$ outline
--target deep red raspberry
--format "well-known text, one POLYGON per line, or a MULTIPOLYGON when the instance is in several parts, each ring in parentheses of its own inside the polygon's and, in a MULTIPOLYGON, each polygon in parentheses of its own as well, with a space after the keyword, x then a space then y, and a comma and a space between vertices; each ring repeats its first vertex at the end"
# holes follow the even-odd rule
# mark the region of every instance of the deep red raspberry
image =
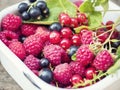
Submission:
POLYGON ((67 54, 63 48, 57 45, 50 44, 52 45, 48 45, 44 47, 43 51, 44 57, 48 59, 52 65, 57 65, 61 63, 61 62, 65 62, 69 61, 67 55, 67 54))
POLYGON ((4 17, 3 18, 1 23, 3 24, 1 24, 3 28, 3 29, 8 30, 12 30, 13 31, 18 29, 22 23, 22 19, 20 17, 13 14, 8 14, 4 17))
POLYGON ((8 46, 10 42, 14 39, 18 39, 18 35, 14 32, 6 30, 5 30, 1 32, 0 33, 0 39, 8 46))
POLYGON ((40 64, 39 60, 40 59, 38 59, 32 55, 29 55, 29 57, 28 55, 24 61, 25 64, 29 69, 34 70, 39 70, 41 68, 39 62, 40 64))
POLYGON ((48 29, 44 27, 39 26, 37 29, 35 34, 39 36, 42 40, 44 42, 48 41, 49 39, 50 31, 48 31, 48 29))
POLYGON ((25 60, 23 59, 27 56, 26 55, 25 49, 22 43, 16 40, 14 41, 12 41, 9 45, 9 47, 14 54, 15 52, 16 56, 18 56, 21 60, 25 60))
POLYGON ((36 56, 42 51, 43 45, 42 39, 37 37, 36 35, 31 35, 25 39, 23 44, 25 48, 27 54, 31 54, 36 56))
POLYGON ((32 34, 34 34, 36 29, 37 29, 38 26, 33 24, 23 24, 21 27, 21 31, 24 36, 34 35, 32 34))
POLYGON ((70 82, 70 78, 71 80, 72 75, 70 66, 66 63, 62 64, 61 64, 55 67, 54 72, 53 70, 54 75, 54 79, 57 81, 59 81, 57 82, 64 85, 68 85, 70 82))
POLYGON ((93 62, 93 66, 98 70, 106 71, 108 69, 114 64, 114 61, 112 57, 108 51, 107 50, 103 50, 99 52, 95 58, 93 62))
POLYGON ((94 53, 90 50, 88 45, 83 45, 79 47, 76 53, 76 57, 77 61, 79 61, 81 64, 86 66, 87 65, 91 63, 94 58, 94 53))
POLYGON ((75 75, 73 74, 78 74, 83 77, 84 77, 85 69, 85 68, 81 63, 76 61, 72 61, 69 65, 70 65, 72 74, 75 75))
POLYGON ((82 44, 92 44, 93 42, 93 32, 91 31, 86 31, 82 34, 81 39, 82 44))

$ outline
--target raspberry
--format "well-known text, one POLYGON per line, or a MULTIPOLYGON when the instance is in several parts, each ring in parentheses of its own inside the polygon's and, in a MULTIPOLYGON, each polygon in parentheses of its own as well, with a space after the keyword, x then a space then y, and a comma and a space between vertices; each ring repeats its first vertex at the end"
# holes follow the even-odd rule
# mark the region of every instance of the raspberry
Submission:
POLYGON ((28 55, 24 61, 25 64, 29 69, 34 70, 39 70, 41 68, 39 63, 39 59, 38 59, 32 55, 29 55, 29 57, 28 55))
POLYGON ((48 28, 42 27, 39 26, 37 29, 35 34, 37 34, 40 38, 41 36, 42 41, 44 42, 48 40, 49 38, 49 36, 50 32, 46 29, 48 28))
POLYGON ((84 76, 85 71, 85 67, 81 64, 79 63, 81 62, 73 61, 68 65, 70 65, 73 76, 75 74, 79 74, 80 76, 84 76))
POLYGON ((95 58, 93 62, 93 66, 98 70, 106 71, 107 69, 113 65, 114 61, 112 57, 108 51, 106 50, 102 50, 104 51, 100 51, 95 58))
POLYGON ((23 24, 21 27, 22 34, 25 36, 33 35, 34 34, 36 29, 37 29, 38 26, 33 24, 23 24))
POLYGON ((12 41, 9 45, 9 47, 14 54, 15 52, 16 56, 18 56, 21 60, 25 60, 23 59, 27 56, 26 55, 25 49, 22 43, 16 40, 17 41, 12 41))
POLYGON ((87 65, 91 63, 94 58, 94 53, 90 50, 88 45, 83 45, 79 47, 76 53, 77 62, 78 60, 81 64, 86 66, 87 65))
POLYGON ((22 23, 22 21, 20 17, 13 14, 8 14, 3 18, 1 24, 2 22, 1 26, 2 24, 3 29, 10 30, 14 31, 18 29, 22 23))
POLYGON ((85 31, 81 36, 81 40, 82 44, 92 44, 93 42, 93 32, 91 31, 85 31))
POLYGON ((0 33, 0 39, 8 46, 10 42, 14 39, 18 39, 18 35, 14 32, 5 30, 1 32, 0 33))
POLYGON ((31 35, 25 39, 23 43, 24 46, 27 54, 31 54, 36 56, 41 52, 43 47, 43 43, 41 39, 42 38, 39 38, 34 35, 31 35))
POLYGON ((43 53, 46 59, 47 58, 49 60, 52 65, 57 65, 61 63, 61 62, 65 62, 69 61, 68 56, 67 58, 67 54, 62 47, 59 47, 61 46, 50 44, 52 45, 45 46, 43 50, 43 53))
POLYGON ((70 80, 72 76, 72 74, 70 66, 66 63, 62 64, 61 64, 55 67, 54 72, 53 70, 54 75, 54 79, 57 81, 59 81, 57 82, 64 85, 68 85, 70 82, 70 80))

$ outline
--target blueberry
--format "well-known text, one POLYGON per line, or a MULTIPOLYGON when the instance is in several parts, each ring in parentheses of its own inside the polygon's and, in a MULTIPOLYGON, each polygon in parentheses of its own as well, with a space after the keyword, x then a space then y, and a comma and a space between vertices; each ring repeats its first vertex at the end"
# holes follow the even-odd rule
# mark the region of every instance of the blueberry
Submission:
POLYGON ((51 31, 55 31, 53 30, 57 31, 60 31, 62 28, 61 24, 57 22, 56 22, 52 24, 51 24, 49 28, 51 31))
POLYGON ((47 60, 49 59, 43 58, 40 60, 40 63, 41 67, 48 67, 50 62, 47 60))
POLYGON ((48 83, 50 83, 53 79, 53 73, 50 69, 46 68, 45 68, 41 69, 41 70, 39 74, 39 78, 40 78, 44 81, 48 83))
POLYGON ((120 47, 120 41, 116 42, 112 42, 111 45, 112 47, 117 48, 119 45, 120 47))
POLYGON ((37 0, 29 0, 29 2, 33 3, 34 2, 37 0))
POLYGON ((21 16, 23 20, 29 20, 30 18, 30 17, 29 13, 25 11, 25 12, 22 13, 21 16))
POLYGON ((36 19, 41 18, 41 12, 39 8, 35 7, 34 7, 30 9, 29 13, 31 17, 31 18, 36 19))
POLYGON ((23 12, 28 10, 29 7, 27 3, 20 3, 18 6, 18 10, 20 13, 24 13, 23 12))
POLYGON ((75 54, 78 48, 77 46, 71 46, 68 50, 68 54, 70 57, 74 54, 75 54))
POLYGON ((40 10, 45 10, 47 7, 47 5, 45 1, 38 1, 36 5, 40 10))
POLYGON ((19 41, 23 43, 26 38, 25 36, 20 36, 20 37, 19 41))
POLYGON ((46 18, 48 17, 50 13, 48 8, 47 8, 43 10, 42 11, 42 16, 46 18))

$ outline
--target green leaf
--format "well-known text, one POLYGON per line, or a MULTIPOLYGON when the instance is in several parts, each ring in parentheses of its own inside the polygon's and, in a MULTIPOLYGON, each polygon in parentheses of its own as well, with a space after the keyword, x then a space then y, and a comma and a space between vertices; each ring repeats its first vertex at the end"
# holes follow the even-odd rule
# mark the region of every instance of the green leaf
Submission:
POLYGON ((94 11, 93 13, 90 13, 88 17, 89 21, 89 27, 90 29, 95 28, 96 28, 101 25, 102 20, 102 16, 101 12, 94 11))
POLYGON ((46 0, 47 6, 48 7, 50 12, 50 16, 47 18, 40 21, 40 20, 32 22, 25 22, 28 23, 41 24, 48 25, 54 22, 58 22, 58 17, 61 12, 64 12, 68 14, 69 15, 71 16, 69 17, 75 17, 77 13, 77 8, 73 3, 68 0, 46 0))
POLYGON ((76 53, 72 55, 71 60, 76 61, 76 53))
POLYGON ((100 0, 102 1, 101 6, 102 6, 104 11, 103 15, 105 15, 105 14, 109 8, 108 0, 100 0))
POLYGON ((118 56, 119 58, 120 56, 120 45, 117 49, 116 53, 118 56))
POLYGON ((90 1, 86 1, 80 5, 79 10, 80 12, 87 13, 95 11, 94 10, 93 3, 90 1))
POLYGON ((114 42, 116 42, 120 41, 120 40, 117 39, 113 39, 109 41, 114 42))

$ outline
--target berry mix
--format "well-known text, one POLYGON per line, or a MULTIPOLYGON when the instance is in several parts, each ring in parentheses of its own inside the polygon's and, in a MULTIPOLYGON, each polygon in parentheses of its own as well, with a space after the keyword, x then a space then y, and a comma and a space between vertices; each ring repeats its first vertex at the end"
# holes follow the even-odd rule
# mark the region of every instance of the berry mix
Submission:
MULTIPOLYGON (((41 79, 46 82, 54 86, 64 88, 82 88, 94 84, 113 72, 117 69, 118 69, 120 61, 119 58, 120 57, 119 52, 120 46, 119 48, 120 42, 120 32, 114 27, 117 25, 116 22, 111 21, 107 21, 107 22, 103 24, 102 21, 99 26, 91 29, 89 27, 89 18, 87 14, 82 12, 78 11, 78 7, 76 6, 71 2, 67 0, 65 0, 76 8, 76 16, 72 17, 69 13, 60 11, 59 15, 57 17, 57 23, 56 21, 49 23, 45 20, 52 17, 52 11, 49 7, 49 2, 50 3, 55 0, 38 1, 34 0, 29 0, 29 4, 23 2, 18 5, 18 9, 19 15, 12 14, 8 14, 4 17, 3 18, 1 22, 2 29, 0 32, 0 38, 4 43, 4 44, 8 46, 11 51, 16 54, 31 71, 41 79)), ((81 6, 85 3, 80 1, 79 5, 78 4, 76 5, 83 7, 81 6)))

